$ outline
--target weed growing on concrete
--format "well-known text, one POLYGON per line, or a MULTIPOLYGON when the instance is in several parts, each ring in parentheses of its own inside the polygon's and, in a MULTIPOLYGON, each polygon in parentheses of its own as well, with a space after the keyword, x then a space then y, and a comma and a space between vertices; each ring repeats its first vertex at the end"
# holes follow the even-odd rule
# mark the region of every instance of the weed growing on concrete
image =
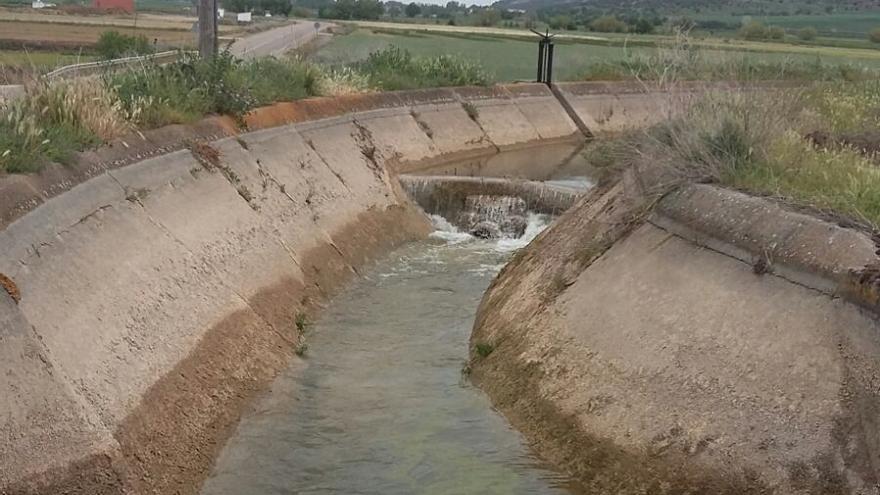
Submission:
POLYGON ((296 347, 294 351, 297 356, 302 357, 307 353, 309 347, 307 343, 303 342, 300 342, 296 347))
POLYGON ((480 357, 485 358, 492 354, 495 348, 492 344, 486 343, 477 343, 475 346, 475 350, 480 357))
POLYGON ((300 334, 304 334, 310 325, 310 323, 307 314, 304 312, 297 312, 295 316, 295 325, 297 329, 300 334))
POLYGON ((462 102, 462 106, 464 110, 470 119, 475 122, 478 122, 479 112, 478 108, 474 104, 470 102, 462 102))

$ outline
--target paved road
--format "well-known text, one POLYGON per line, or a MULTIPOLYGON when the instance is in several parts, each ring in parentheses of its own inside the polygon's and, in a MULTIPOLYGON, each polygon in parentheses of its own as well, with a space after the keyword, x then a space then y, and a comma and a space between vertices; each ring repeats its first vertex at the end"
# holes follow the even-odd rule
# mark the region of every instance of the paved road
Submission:
POLYGON ((231 53, 242 58, 254 58, 262 56, 276 56, 281 55, 291 49, 295 49, 310 41, 317 35, 318 31, 323 31, 333 26, 329 23, 321 22, 318 30, 316 30, 314 21, 299 21, 297 23, 275 28, 238 39, 231 47, 231 53))

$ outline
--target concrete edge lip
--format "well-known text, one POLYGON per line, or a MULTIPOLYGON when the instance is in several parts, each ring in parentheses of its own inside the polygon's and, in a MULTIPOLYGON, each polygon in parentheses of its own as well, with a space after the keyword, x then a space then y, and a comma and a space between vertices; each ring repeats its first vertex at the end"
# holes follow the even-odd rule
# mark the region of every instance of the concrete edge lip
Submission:
POLYGON ((797 283, 829 295, 843 297, 852 302, 878 311, 877 289, 866 286, 859 276, 865 269, 878 264, 877 247, 868 233, 845 227, 805 214, 787 210, 767 199, 759 198, 711 185, 694 184, 687 185, 660 201, 649 220, 652 224, 699 245, 709 248, 748 263, 766 262, 773 273, 797 283))

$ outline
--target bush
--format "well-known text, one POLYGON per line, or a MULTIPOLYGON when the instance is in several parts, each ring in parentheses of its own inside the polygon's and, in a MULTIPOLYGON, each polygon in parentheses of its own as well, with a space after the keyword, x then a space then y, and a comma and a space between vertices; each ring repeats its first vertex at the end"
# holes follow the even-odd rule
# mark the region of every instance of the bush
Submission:
POLYGON ((319 73, 309 65, 295 60, 288 61, 266 58, 243 62, 224 52, 207 61, 190 56, 163 66, 147 66, 140 70, 117 73, 109 76, 108 84, 116 90, 123 106, 137 124, 147 127, 154 127, 172 123, 183 123, 195 120, 207 114, 224 114, 239 118, 256 106, 277 101, 297 99, 317 93, 319 73))
POLYGON ((384 49, 370 53, 366 60, 358 64, 355 68, 369 79, 371 87, 384 90, 394 90, 430 87, 477 85, 487 85, 490 81, 489 76, 475 63, 454 55, 441 55, 433 57, 415 57, 408 51, 395 46, 390 46, 384 49))
POLYGON ((748 40, 761 40, 767 38, 767 27, 762 23, 758 21, 750 21, 742 26, 739 31, 740 38, 741 37, 748 40))
POLYGON ((147 54, 153 52, 153 48, 145 36, 133 36, 120 33, 116 31, 105 31, 101 35, 96 45, 96 50, 103 59, 108 60, 130 56, 147 54))
POLYGON ((880 44, 880 28, 875 28, 869 35, 869 40, 873 43, 875 43, 880 44))
POLYGON ((797 35, 800 40, 807 41, 812 41, 816 39, 818 35, 818 31, 812 27, 805 27, 798 31, 797 35))
POLYGON ((26 172, 38 170, 47 161, 67 162, 75 151, 112 139, 130 129, 126 116, 114 93, 104 86, 85 79, 78 79, 50 85, 43 80, 28 88, 25 96, 3 108, 0 114, 0 171, 11 172, 26 172))
POLYGON ((880 125, 880 81, 870 80, 857 83, 826 83, 796 92, 764 91, 723 91, 692 99, 683 98, 670 118, 630 141, 621 162, 661 170, 664 187, 679 181, 715 182, 757 194, 776 196, 808 206, 837 212, 876 229, 880 224, 880 176, 870 147, 858 147, 848 136, 864 136, 880 125), (812 136, 825 136, 821 141, 812 136))
POLYGON ((785 31, 783 28, 776 26, 772 26, 767 29, 767 38, 774 40, 783 40, 785 37, 785 31))
POLYGON ((626 32, 628 26, 624 22, 618 19, 614 16, 603 16, 593 20, 590 24, 590 28, 592 31, 609 33, 619 33, 626 32))

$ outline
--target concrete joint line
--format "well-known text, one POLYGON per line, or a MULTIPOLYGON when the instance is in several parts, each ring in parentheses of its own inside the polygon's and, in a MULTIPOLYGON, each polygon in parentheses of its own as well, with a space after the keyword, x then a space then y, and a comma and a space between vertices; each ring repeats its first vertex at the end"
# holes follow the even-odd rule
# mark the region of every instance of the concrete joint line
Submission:
MULTIPOLYGON (((652 219, 647 219, 647 223, 675 237, 695 245, 701 248, 726 257, 754 268, 754 261, 737 256, 731 252, 726 252, 721 249, 713 247, 697 239, 692 239, 680 234, 669 227, 668 223, 659 223, 652 219)), ((839 295, 791 278, 771 269, 765 273, 755 276, 772 276, 792 284, 836 300, 841 298, 839 295)), ((713 237, 721 246, 728 246, 729 244, 713 237)), ((679 225, 675 221, 664 216, 672 225, 679 225)))
POLYGON ((312 150, 319 159, 327 168, 340 182, 349 192, 350 194, 354 193, 346 182, 342 177, 340 173, 335 170, 317 149, 314 144, 312 140, 304 138, 304 141, 308 147, 312 150))
MULTIPOLYGON (((468 115, 471 119, 479 128, 483 135, 482 139, 489 143, 494 149, 496 154, 501 152, 500 147, 492 141, 482 124, 479 120, 479 115, 472 118, 468 115)), ((454 93, 455 98, 463 110, 465 104, 472 104, 471 102, 467 101, 461 97, 458 93, 454 93)))
POLYGON ((566 113, 583 135, 588 139, 593 139, 595 136, 583 120, 578 114, 563 93, 555 83, 552 83, 548 86, 551 92, 560 104, 566 113))

